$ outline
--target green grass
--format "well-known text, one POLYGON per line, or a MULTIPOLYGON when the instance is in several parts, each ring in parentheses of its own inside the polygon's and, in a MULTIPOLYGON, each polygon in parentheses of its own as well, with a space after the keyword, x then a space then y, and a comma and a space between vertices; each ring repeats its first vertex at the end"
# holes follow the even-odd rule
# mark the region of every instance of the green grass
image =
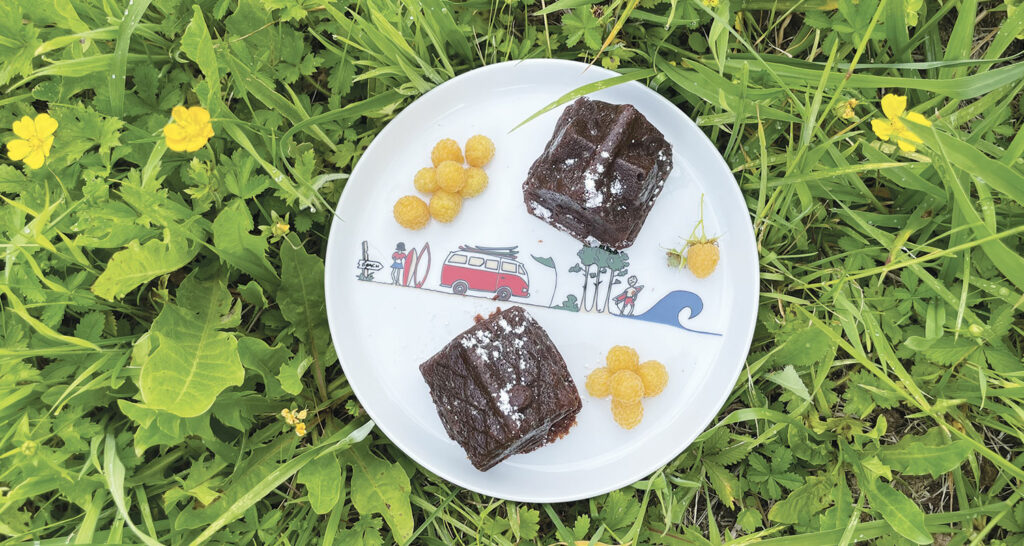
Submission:
POLYGON ((0 302, 0 539, 53 543, 494 544, 587 541, 651 544, 752 543, 809 545, 857 543, 1020 544, 1024 542, 1024 140, 1022 117, 1024 8, 973 0, 722 0, 713 8, 691 0, 508 2, 257 0, 8 0, 0 3, 0 143, 16 118, 48 111, 60 122, 51 154, 39 171, 0 159, 0 302), (495 500, 456 488, 418 467, 372 428, 337 365, 324 314, 322 258, 331 209, 362 150, 396 112, 427 90, 468 69, 505 60, 547 56, 590 61, 607 44, 597 63, 647 83, 691 116, 724 154, 747 200, 761 254, 761 304, 752 350, 736 387, 713 425, 684 453, 640 483, 595 499, 561 505, 529 505, 495 500), (923 142, 910 154, 876 138, 870 126, 888 92, 908 96, 909 107, 934 123, 913 129, 923 142), (176 104, 203 105, 213 114, 216 137, 194 155, 167 151, 161 130, 176 104), (308 407, 308 434, 300 440, 279 413, 308 407), (215 372, 209 384, 185 387, 175 372, 192 367, 215 372))

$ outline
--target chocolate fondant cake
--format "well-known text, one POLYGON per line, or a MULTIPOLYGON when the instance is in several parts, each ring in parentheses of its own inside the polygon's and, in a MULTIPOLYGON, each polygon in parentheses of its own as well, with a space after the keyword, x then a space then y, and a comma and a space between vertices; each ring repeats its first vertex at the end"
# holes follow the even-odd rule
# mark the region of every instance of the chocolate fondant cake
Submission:
POLYGON ((529 452, 564 435, 574 424, 582 405, 578 391, 562 357, 544 330, 522 307, 513 306, 479 322, 459 335, 419 367, 429 387, 431 396, 448 435, 464 449, 473 465, 482 472, 514 454, 529 452))
POLYGON ((617 250, 629 247, 636 238, 672 167, 672 148, 661 133, 631 104, 612 104, 583 97, 578 99, 564 110, 544 151, 533 164, 523 185, 524 198, 529 212, 591 246, 601 244, 617 250))

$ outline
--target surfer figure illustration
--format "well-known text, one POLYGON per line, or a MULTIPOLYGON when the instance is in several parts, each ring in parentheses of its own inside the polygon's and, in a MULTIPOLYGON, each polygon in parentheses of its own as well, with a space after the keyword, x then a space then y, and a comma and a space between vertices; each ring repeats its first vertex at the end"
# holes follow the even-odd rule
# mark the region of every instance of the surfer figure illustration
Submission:
POLYGON ((618 307, 621 315, 632 316, 634 312, 635 304, 639 294, 645 285, 636 286, 638 279, 634 274, 627 278, 628 287, 614 298, 613 300, 618 307))
POLYGON ((396 246, 395 251, 392 255, 393 263, 391 266, 391 276, 393 284, 400 284, 407 254, 405 252, 406 248, 403 242, 398 242, 396 246))

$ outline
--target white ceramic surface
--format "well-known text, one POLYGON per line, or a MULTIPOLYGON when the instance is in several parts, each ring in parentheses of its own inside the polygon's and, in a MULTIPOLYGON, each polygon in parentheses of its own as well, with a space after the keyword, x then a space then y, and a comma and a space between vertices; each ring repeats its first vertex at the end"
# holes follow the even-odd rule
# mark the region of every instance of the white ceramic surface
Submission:
MULTIPOLYGON (((419 98, 395 117, 366 150, 343 191, 330 234, 326 264, 326 293, 330 328, 339 359, 358 399, 384 433, 420 465, 456 484, 490 496, 526 502, 564 502, 592 497, 640 480, 682 452, 716 415, 741 372, 754 329, 758 289, 758 262, 751 222, 739 188, 718 151, 686 115, 667 100, 637 81, 590 94, 590 98, 636 106, 673 144, 673 170, 634 245, 627 249, 629 269, 607 293, 608 271, 601 274, 600 297, 591 312, 553 309, 571 294, 582 301, 583 273, 571 271, 582 244, 527 213, 520 188, 528 169, 549 139, 562 106, 511 133, 510 129, 543 106, 581 85, 615 76, 613 72, 575 62, 544 59, 490 65, 456 77, 419 98), (417 366, 474 322, 472 317, 514 304, 524 305, 549 334, 565 358, 584 400, 577 424, 565 438, 526 455, 516 455, 486 472, 474 470, 460 447, 446 435, 417 366), (396 225, 391 209, 398 196, 416 193, 411 181, 417 170, 430 164, 430 148, 441 138, 452 137, 462 144, 473 134, 489 135, 498 151, 486 169, 491 183, 482 195, 465 201, 460 215, 450 225, 433 221, 424 229, 412 232, 396 225), (641 360, 658 359, 671 373, 667 389, 658 396, 644 400, 645 416, 640 426, 626 432, 612 421, 608 399, 592 399, 583 388, 586 374, 603 364, 606 351, 615 343, 637 347, 641 360), (529 295, 497 303, 494 292, 472 291, 464 297, 441 285, 442 262, 461 245, 518 246, 517 260, 528 273, 529 295), (715 273, 704 280, 666 266, 664 247, 678 247, 699 219, 700 194, 704 193, 706 233, 720 236, 721 260, 715 273), (684 307, 673 325, 621 317, 613 298, 624 290, 631 274, 643 288, 636 299, 634 315, 642 315, 663 298, 660 310, 684 307), (398 280, 409 267, 413 286, 392 285, 392 256, 399 241, 407 247, 398 280), (370 269, 373 279, 357 279, 364 241, 370 269), (430 267, 423 258, 415 269, 409 251, 420 253, 429 242, 430 267), (554 270, 533 258, 552 258, 554 270), (610 298, 606 312, 596 312, 610 298)), ((587 296, 595 292, 592 278, 587 296)))

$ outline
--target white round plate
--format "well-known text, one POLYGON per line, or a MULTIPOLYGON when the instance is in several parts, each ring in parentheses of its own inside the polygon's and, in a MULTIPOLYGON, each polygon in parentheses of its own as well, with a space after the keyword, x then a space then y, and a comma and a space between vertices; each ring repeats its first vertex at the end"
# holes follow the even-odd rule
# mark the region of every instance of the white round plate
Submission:
POLYGON ((404 109, 379 134, 359 160, 340 199, 328 242, 325 285, 330 329, 340 362, 359 401, 390 440, 426 469, 458 485, 493 497, 526 502, 560 502, 588 498, 631 484, 658 469, 683 451, 716 415, 736 381, 748 351, 754 327, 758 292, 758 263, 751 221, 738 186, 718 151, 692 121, 669 101, 636 81, 590 94, 593 99, 634 105, 673 145, 673 170, 634 244, 626 250, 629 269, 608 284, 614 272, 608 269, 589 281, 584 301, 584 274, 578 265, 581 243, 526 212, 521 185, 530 166, 542 151, 564 106, 556 109, 509 133, 522 120, 571 90, 618 74, 576 62, 544 59, 499 63, 467 72, 433 89, 404 109), (563 355, 584 402, 576 424, 566 437, 526 455, 515 455, 486 472, 476 470, 444 430, 418 366, 474 322, 474 316, 512 305, 523 305, 545 329, 563 355), (423 230, 409 231, 395 224, 391 207, 400 196, 416 193, 412 181, 417 170, 430 164, 430 150, 440 138, 453 138, 462 144, 473 134, 486 134, 496 143, 496 156, 485 168, 491 182, 482 195, 465 200, 460 215, 448 225, 433 221, 423 230), (671 376, 663 393, 644 400, 644 420, 632 430, 622 430, 612 419, 609 400, 589 397, 584 387, 586 374, 603 364, 607 350, 618 343, 636 347, 641 360, 659 359, 671 376), (462 246, 517 247, 515 258, 503 262, 516 273, 503 275, 508 283, 527 283, 529 296, 500 301, 484 285, 499 276, 479 270, 467 296, 442 285, 442 271, 449 254, 462 246), (699 220, 702 193, 707 236, 720 236, 721 259, 715 272, 705 280, 666 265, 665 248, 680 246, 699 220), (624 317, 616 300, 634 275, 639 288, 632 310, 637 320, 624 317), (584 308, 576 312, 554 308, 573 298, 584 308), (393 259, 399 242, 405 247, 398 260, 393 259))

